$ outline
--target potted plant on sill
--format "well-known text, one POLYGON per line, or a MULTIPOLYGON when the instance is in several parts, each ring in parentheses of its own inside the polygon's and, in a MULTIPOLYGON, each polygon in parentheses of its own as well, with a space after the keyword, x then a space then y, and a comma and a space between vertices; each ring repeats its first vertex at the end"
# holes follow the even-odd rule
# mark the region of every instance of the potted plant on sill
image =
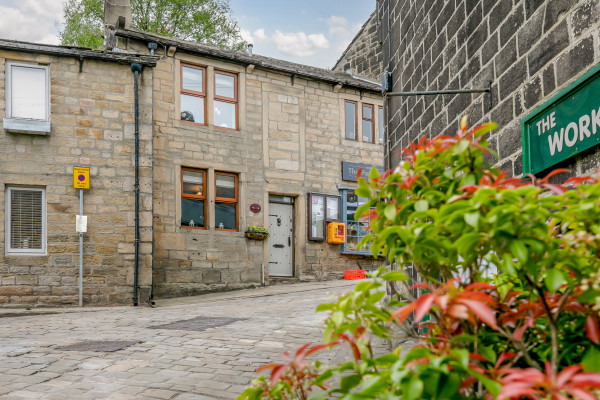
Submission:
POLYGON ((262 226, 253 226, 247 225, 247 229, 245 233, 245 236, 250 239, 259 240, 264 240, 269 237, 269 233, 266 227, 262 226))

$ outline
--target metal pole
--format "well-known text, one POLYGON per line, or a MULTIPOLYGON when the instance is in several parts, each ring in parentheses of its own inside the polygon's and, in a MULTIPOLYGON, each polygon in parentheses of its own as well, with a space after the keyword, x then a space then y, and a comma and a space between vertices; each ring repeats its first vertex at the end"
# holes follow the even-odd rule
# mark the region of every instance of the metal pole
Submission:
MULTIPOLYGON (((83 307, 83 301, 82 297, 83 291, 83 232, 79 232, 79 307, 83 307)), ((79 204, 80 202, 80 217, 82 220, 83 214, 83 189, 80 189, 79 204)))
POLYGON ((488 88, 489 89, 482 89, 460 90, 448 90, 426 91, 402 92, 392 92, 385 94, 390 97, 397 96, 409 96, 428 95, 451 94, 457 94, 480 93, 488 93, 492 90, 488 88))

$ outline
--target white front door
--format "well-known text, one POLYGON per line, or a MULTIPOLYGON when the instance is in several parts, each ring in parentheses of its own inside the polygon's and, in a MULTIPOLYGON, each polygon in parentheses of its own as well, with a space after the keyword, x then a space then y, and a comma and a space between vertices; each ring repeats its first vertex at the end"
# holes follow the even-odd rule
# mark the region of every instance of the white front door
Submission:
POLYGON ((269 276, 293 277, 293 245, 294 241, 293 232, 293 205, 289 204, 269 203, 269 230, 270 234, 269 239, 269 276))

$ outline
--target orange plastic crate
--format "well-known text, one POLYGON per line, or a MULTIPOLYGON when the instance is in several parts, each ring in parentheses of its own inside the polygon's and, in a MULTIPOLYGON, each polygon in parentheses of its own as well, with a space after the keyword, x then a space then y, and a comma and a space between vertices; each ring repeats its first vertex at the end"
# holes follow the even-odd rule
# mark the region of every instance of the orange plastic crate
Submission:
POLYGON ((345 280, 364 279, 366 278, 365 272, 367 271, 363 270, 347 270, 345 271, 344 272, 344 278, 345 280))

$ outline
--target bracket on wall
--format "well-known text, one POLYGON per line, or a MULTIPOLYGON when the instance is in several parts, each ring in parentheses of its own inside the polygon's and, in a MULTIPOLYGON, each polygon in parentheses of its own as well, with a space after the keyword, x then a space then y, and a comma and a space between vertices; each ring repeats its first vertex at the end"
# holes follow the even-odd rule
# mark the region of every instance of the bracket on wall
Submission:
POLYGON ((83 67, 83 58, 81 55, 79 58, 79 73, 82 73, 83 67))
POLYGON ((294 83, 296 74, 294 73, 292 73, 291 76, 291 85, 294 86, 294 83))
POLYGON ((416 96, 429 95, 452 94, 460 94, 483 93, 488 93, 489 102, 488 105, 490 110, 493 106, 492 87, 492 82, 490 81, 487 89, 471 89, 447 90, 425 91, 403 92, 388 92, 385 96, 393 97, 398 96, 416 96))

